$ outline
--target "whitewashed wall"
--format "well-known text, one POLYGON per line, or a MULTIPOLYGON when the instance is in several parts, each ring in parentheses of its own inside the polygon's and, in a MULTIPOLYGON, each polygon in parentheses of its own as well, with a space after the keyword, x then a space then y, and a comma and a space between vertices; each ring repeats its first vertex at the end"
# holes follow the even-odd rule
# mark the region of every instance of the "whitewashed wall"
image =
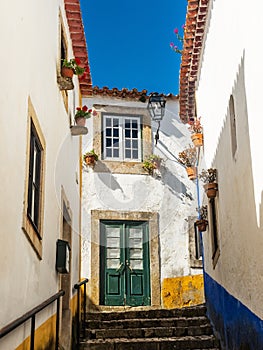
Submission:
MULTIPOLYGON (((74 138, 70 135, 69 120, 57 82, 57 67, 59 66, 60 40, 59 9, 67 29, 63 1, 44 0, 38 1, 29 0, 25 2, 14 1, 10 11, 10 4, 2 4, 0 17, 1 67, 2 65, 0 107, 0 127, 1 131, 0 156, 2 163, 0 170, 1 187, 0 206, 0 218, 2 225, 0 239, 1 252, 0 257, 0 276, 1 284, 0 297, 1 301, 0 328, 39 304, 59 290, 59 277, 55 270, 56 240, 61 236, 61 186, 63 186, 71 207, 73 223, 72 242, 73 283, 78 282, 79 210, 79 185, 75 179, 79 179, 79 137, 74 138), (44 197, 43 250, 42 261, 38 258, 22 230, 23 206, 25 186, 26 162, 28 102, 30 96, 46 142, 45 189, 44 197)), ((27 335, 27 331, 20 336, 7 337, 0 341, 0 349, 13 349, 23 340, 23 336, 27 335)), ((71 113, 75 110, 74 101, 78 99, 77 81, 75 81, 76 90, 68 92, 71 113)), ((55 312, 55 308, 38 317, 36 327, 55 312)), ((69 40, 69 55, 73 56, 69 40)))
POLYGON ((260 218, 259 212, 263 187, 261 175, 263 170, 263 163, 261 160, 261 131, 263 127, 263 121, 259 107, 261 99, 261 83, 263 76, 263 68, 260 62, 260 42, 262 35, 262 15, 263 5, 261 1, 257 0, 252 0, 249 5, 245 2, 236 0, 230 1, 224 0, 222 1, 211 1, 212 12, 210 18, 210 24, 206 41, 203 60, 201 67, 202 72, 200 77, 197 94, 197 102, 198 112, 202 117, 206 139, 205 155, 208 167, 212 162, 215 154, 219 136, 221 131, 228 106, 229 97, 232 91, 242 57, 244 56, 245 74, 245 79, 248 114, 253 177, 256 207, 257 211, 258 225, 260 218))
POLYGON ((262 247, 262 209, 261 205, 262 189, 262 177, 261 132, 263 124, 261 106, 261 83, 263 75, 263 68, 260 63, 259 46, 263 31, 261 26, 263 5, 260 1, 253 0, 249 4, 243 1, 211 1, 212 6, 197 94, 197 105, 198 115, 203 117, 205 145, 204 153, 207 166, 215 166, 218 170, 218 180, 219 184, 218 199, 218 215, 220 256, 214 269, 212 265, 211 238, 203 233, 205 249, 205 271, 233 296, 244 304, 258 316, 263 317, 263 301, 261 292, 263 259, 259 247, 262 247), (232 160, 228 104, 232 93, 236 104, 237 146, 236 161, 232 160))
MULTIPOLYGON (((173 156, 177 156, 179 152, 191 144, 190 134, 186 125, 182 124, 178 116, 178 100, 174 101, 167 100, 165 116, 161 124, 160 138, 157 145, 153 145, 153 153, 160 155, 163 159, 160 177, 156 178, 148 175, 131 175, 112 173, 98 173, 91 169, 84 167, 83 174, 83 222, 82 226, 83 242, 82 265, 82 275, 88 278, 90 271, 90 209, 159 212, 161 256, 161 278, 181 276, 201 273, 200 269, 191 270, 189 260, 188 216, 197 216, 196 209, 197 205, 196 198, 196 185, 188 179, 184 168, 178 164, 173 156)), ((90 107, 94 104, 100 104, 146 108, 146 104, 139 102, 130 102, 116 98, 96 97, 89 99, 84 99, 83 103, 90 107)), ((94 117, 88 120, 89 133, 83 138, 83 153, 93 148, 93 121, 94 117)), ((155 135, 156 125, 153 121, 153 131, 155 135)))

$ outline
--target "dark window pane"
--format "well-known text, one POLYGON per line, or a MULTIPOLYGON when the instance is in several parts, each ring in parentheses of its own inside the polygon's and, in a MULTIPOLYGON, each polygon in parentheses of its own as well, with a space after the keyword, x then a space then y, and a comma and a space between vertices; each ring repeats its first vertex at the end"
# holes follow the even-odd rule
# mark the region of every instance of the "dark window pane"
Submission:
POLYGON ((39 222, 40 200, 40 196, 41 174, 41 158, 42 148, 36 131, 32 122, 31 124, 30 147, 29 164, 29 168, 28 191, 28 201, 27 214, 37 231, 39 228, 39 222))
POLYGON ((113 143, 115 147, 118 146, 119 142, 119 139, 118 138, 114 138, 113 141, 113 143))
POLYGON ((127 148, 131 148, 131 141, 129 140, 125 140, 125 147, 127 148))
POLYGON ((112 157, 112 150, 110 149, 106 149, 106 157, 112 157))
POLYGON ((115 137, 119 137, 119 129, 115 128, 113 130, 113 136, 115 137))
POLYGON ((132 120, 132 127, 133 129, 137 129, 138 127, 138 121, 136 120, 132 120))
POLYGON ((131 150, 125 150, 125 158, 131 158, 131 150))
POLYGON ((106 130, 106 136, 112 136, 112 130, 108 128, 106 130))
POLYGON ((130 120, 125 120, 125 127, 126 129, 130 129, 131 128, 131 124, 130 120))
POLYGON ((125 136, 126 138, 130 138, 131 136, 131 131, 129 130, 125 130, 125 136))
POLYGON ((106 125, 107 127, 111 127, 111 126, 112 122, 111 124, 112 120, 111 118, 106 118, 106 125))
POLYGON ((114 149, 113 152, 113 156, 117 158, 119 157, 119 150, 118 149, 114 149))
POLYGON ((112 139, 110 138, 106 138, 106 147, 111 147, 112 145, 112 139))
POLYGON ((132 143, 132 147, 136 149, 138 148, 138 140, 133 140, 132 143))
POLYGON ((113 120, 113 125, 114 127, 118 127, 119 125, 119 120, 115 118, 113 120))
POLYGON ((134 159, 138 159, 138 151, 137 150, 133 150, 132 154, 134 159))
POLYGON ((137 138, 138 136, 138 131, 137 130, 133 130, 132 133, 132 138, 137 138))

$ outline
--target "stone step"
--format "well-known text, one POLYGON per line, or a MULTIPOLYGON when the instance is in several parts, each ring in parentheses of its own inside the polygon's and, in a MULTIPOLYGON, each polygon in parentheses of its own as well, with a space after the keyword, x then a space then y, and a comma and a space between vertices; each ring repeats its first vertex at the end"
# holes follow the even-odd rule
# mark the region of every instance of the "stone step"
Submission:
POLYGON ((200 316, 206 316, 206 308, 204 304, 196 306, 183 308, 179 309, 158 309, 138 310, 136 307, 136 310, 113 311, 115 308, 111 307, 110 311, 94 312, 87 312, 87 319, 100 320, 104 321, 113 319, 117 320, 122 319, 155 318, 183 317, 200 316))
POLYGON ((86 330, 86 339, 92 339, 129 338, 147 338, 149 337, 154 338, 163 337, 161 338, 168 337, 195 336, 198 335, 213 335, 212 327, 208 324, 199 326, 179 327, 163 327, 163 326, 152 328, 125 328, 121 329, 117 328, 99 329, 86 330))
POLYGON ((166 318, 132 319, 127 319, 117 320, 113 319, 109 321, 87 320, 85 324, 87 329, 106 329, 113 328, 117 329, 128 328, 145 328, 168 327, 185 327, 206 325, 208 321, 204 315, 199 317, 185 317, 177 318, 179 317, 173 318, 175 317, 166 318))
POLYGON ((146 350, 188 350, 207 349, 220 350, 219 343, 212 335, 204 335, 200 336, 195 336, 154 338, 142 338, 130 339, 124 338, 87 340, 80 344, 80 349, 83 350, 146 350))

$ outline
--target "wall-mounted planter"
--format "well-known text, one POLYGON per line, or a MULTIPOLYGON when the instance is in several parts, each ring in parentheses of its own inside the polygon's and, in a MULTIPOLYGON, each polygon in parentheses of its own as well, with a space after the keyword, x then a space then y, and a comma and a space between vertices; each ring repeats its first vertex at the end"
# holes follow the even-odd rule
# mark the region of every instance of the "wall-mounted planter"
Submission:
POLYGON ((189 179, 192 180, 196 179, 196 168, 194 167, 186 167, 186 171, 189 179))
POLYGON ((195 223, 199 231, 199 232, 203 232, 206 231, 208 223, 208 221, 203 219, 199 219, 201 220, 197 220, 195 223))
POLYGON ((75 117, 75 119, 76 125, 81 126, 85 126, 86 124, 86 118, 82 117, 75 117))
POLYGON ((87 166, 88 165, 94 165, 96 160, 95 157, 96 156, 89 155, 85 157, 84 160, 87 166))
POLYGON ((208 198, 215 198, 217 194, 218 186, 218 184, 214 182, 212 183, 208 183, 203 186, 205 190, 206 194, 208 198))
POLYGON ((199 147, 203 146, 203 134, 201 133, 193 133, 191 136, 192 141, 195 147, 199 147))
POLYGON ((74 70, 71 68, 66 67, 62 67, 61 69, 61 73, 63 77, 67 78, 71 78, 72 79, 74 74, 74 70))

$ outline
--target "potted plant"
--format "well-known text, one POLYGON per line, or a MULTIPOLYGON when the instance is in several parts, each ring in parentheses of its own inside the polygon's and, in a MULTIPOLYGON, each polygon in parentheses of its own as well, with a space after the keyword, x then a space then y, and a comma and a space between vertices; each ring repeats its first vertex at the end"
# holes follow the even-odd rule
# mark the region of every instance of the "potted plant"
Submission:
POLYGON ((217 179, 217 170, 213 168, 210 168, 206 170, 203 169, 201 173, 200 172, 199 177, 204 183, 204 187, 206 194, 208 198, 215 198, 217 193, 218 187, 218 185, 216 181, 217 179))
POLYGON ((201 117, 197 118, 193 118, 195 119, 189 121, 189 129, 192 135, 191 136, 192 141, 195 147, 199 147, 203 146, 203 128, 200 121, 201 117))
POLYGON ((207 205, 203 206, 198 210, 199 214, 199 218, 195 223, 198 228, 199 232, 207 231, 206 230, 208 224, 207 215, 207 205))
POLYGON ((190 146, 190 147, 184 150, 178 154, 178 159, 179 163, 183 165, 186 169, 188 176, 190 180, 194 180, 196 177, 196 170, 195 163, 196 165, 197 155, 196 148, 190 146))
POLYGON ((161 162, 162 160, 160 156, 153 154, 151 154, 144 160, 143 165, 143 169, 145 169, 151 175, 152 175, 155 169, 159 169, 161 165, 161 162))
POLYGON ((82 107, 77 107, 76 110, 75 117, 75 121, 78 126, 85 126, 86 122, 86 119, 90 118, 92 115, 96 115, 97 114, 95 110, 90 109, 85 105, 82 107))
POLYGON ((80 59, 76 58, 69 59, 71 60, 64 59, 62 65, 62 70, 61 72, 62 76, 72 78, 74 74, 78 75, 82 75, 85 71, 85 68, 83 68, 79 66, 81 63, 80 59))
POLYGON ((92 165, 98 160, 98 156, 95 152, 93 148, 92 150, 87 152, 83 155, 83 159, 87 165, 92 165))

